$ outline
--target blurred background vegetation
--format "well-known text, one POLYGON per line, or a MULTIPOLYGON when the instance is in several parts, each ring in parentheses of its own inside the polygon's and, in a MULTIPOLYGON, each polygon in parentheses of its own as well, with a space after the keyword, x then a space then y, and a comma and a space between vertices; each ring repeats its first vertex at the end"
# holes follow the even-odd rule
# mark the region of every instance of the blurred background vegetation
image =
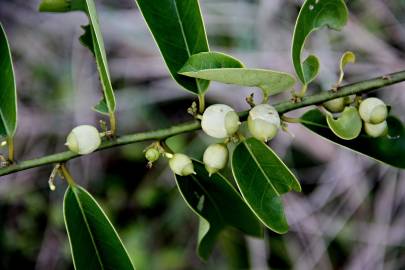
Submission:
MULTIPOLYGON (((303 193, 284 196, 286 211, 291 228, 288 234, 281 236, 268 231, 264 240, 242 237, 236 232, 225 233, 208 263, 201 262, 195 253, 198 221, 179 196, 173 177, 164 159, 148 170, 142 151, 148 144, 138 144, 104 151, 74 160, 68 164, 76 180, 97 198, 115 225, 138 269, 361 269, 405 269, 405 173, 328 143, 298 126, 290 125, 290 131, 296 138, 281 132, 271 145, 295 171, 303 185, 303 193)), ((90 109, 102 97, 94 60, 88 50, 80 45, 78 38, 82 32, 80 26, 88 23, 82 13, 44 14, 37 12, 38 1, 0 0, 0 19, 8 33, 14 58, 18 89, 20 122, 16 137, 17 159, 24 160, 65 150, 64 139, 71 128, 80 124, 97 124, 101 117, 90 109)), ((171 80, 159 53, 133 0, 96 0, 117 99, 120 134, 166 127, 191 118, 186 112, 194 98, 171 80)), ((62 213, 62 200, 66 184, 58 180, 56 192, 50 192, 47 182, 52 168, 47 166, 0 178, 0 269, 73 269, 62 213)), ((405 61, 405 0, 352 0, 347 2, 351 15, 349 25, 341 33, 324 30, 312 36, 306 48, 320 55, 322 66, 321 75, 310 91, 314 92, 329 89, 337 79, 339 57, 345 50, 357 53, 358 62, 348 67, 346 81, 352 82, 403 69, 405 61)), ((290 42, 296 17, 303 0, 200 0, 212 50, 229 53, 239 58, 249 67, 271 68, 293 73, 290 57, 290 42)), ((209 103, 224 102, 240 110, 248 108, 243 98, 256 90, 213 83, 207 97, 209 103)), ((170 147, 201 159, 204 147, 213 141, 198 132, 169 139, 170 147)), ((405 97, 402 84, 377 93, 393 107, 392 113, 405 120, 405 97)), ((277 97, 273 101, 288 98, 288 93, 277 97)))

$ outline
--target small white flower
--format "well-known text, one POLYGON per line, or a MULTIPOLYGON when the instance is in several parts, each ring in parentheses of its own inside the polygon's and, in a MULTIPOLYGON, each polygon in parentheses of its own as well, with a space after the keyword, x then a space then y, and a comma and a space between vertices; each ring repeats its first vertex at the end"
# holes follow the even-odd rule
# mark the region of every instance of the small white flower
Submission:
POLYGON ((203 157, 203 161, 208 172, 210 176, 215 173, 222 169, 227 165, 229 153, 227 147, 223 144, 211 144, 205 151, 203 157))
POLYGON ((100 135, 98 131, 94 126, 88 125, 81 125, 74 128, 69 134, 67 138, 65 145, 73 152, 78 154, 83 155, 91 153, 97 149, 101 145, 101 140, 100 135))
POLYGON ((371 97, 373 98, 368 98, 364 100, 360 103, 359 112, 361 117, 366 123, 377 124, 381 123, 381 122, 385 121, 388 115, 388 110, 386 104, 381 100, 377 98, 371 97))
POLYGON ((194 167, 192 161, 187 155, 179 153, 177 153, 172 156, 169 161, 169 165, 172 171, 176 174, 182 176, 187 176, 193 174, 195 174, 194 167))
POLYGON ((250 110, 248 118, 248 127, 250 132, 256 139, 267 142, 269 140, 275 137, 281 125, 280 117, 276 109, 270 105, 266 104, 262 104, 256 106, 250 110))
POLYGON ((208 107, 205 111, 202 117, 201 125, 204 132, 208 135, 212 137, 221 139, 229 137, 236 133, 239 128, 240 124, 239 118, 237 114, 230 106, 222 104, 216 104, 208 107))
POLYGON ((387 121, 383 121, 382 123, 376 124, 365 123, 365 130, 366 134, 374 138, 380 137, 386 135, 388 131, 388 128, 387 121))

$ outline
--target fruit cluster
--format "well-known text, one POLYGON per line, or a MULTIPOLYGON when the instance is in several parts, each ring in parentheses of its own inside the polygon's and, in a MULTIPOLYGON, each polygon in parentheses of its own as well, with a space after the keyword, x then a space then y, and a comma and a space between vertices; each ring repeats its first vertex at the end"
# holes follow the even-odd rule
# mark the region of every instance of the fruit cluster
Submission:
MULTIPOLYGON (((356 106, 358 110, 359 115, 363 123, 364 130, 367 135, 374 138, 380 137, 386 135, 388 131, 388 126, 386 121, 388 114, 388 109, 386 104, 380 99, 374 97, 370 97, 365 99, 366 100, 359 101, 359 105, 356 106)), ((331 100, 327 102, 323 103, 323 107, 327 109, 331 113, 340 113, 344 114, 345 108, 349 105, 354 103, 355 98, 350 96, 348 97, 343 97, 331 100)))
MULTIPOLYGON (((208 146, 204 153, 203 158, 204 165, 210 176, 224 168, 227 164, 229 157, 229 152, 226 144, 231 141, 230 138, 234 137, 238 137, 237 133, 241 124, 238 114, 230 106, 222 104, 215 104, 207 108, 204 112, 201 118, 201 126, 203 131, 208 135, 217 139, 224 139, 224 143, 216 143, 208 146)), ((247 122, 249 131, 257 139, 266 142, 275 137, 281 125, 280 117, 275 108, 267 104, 261 104, 254 107, 250 110, 247 122)), ((169 165, 173 172, 181 176, 186 176, 194 173, 193 164, 190 158, 183 154, 176 153, 170 157, 169 165)))

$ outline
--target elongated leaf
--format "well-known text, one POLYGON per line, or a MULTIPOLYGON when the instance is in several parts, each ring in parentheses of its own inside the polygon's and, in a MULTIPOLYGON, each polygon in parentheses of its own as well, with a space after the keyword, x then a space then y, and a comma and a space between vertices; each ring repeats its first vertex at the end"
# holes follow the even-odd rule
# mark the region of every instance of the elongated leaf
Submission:
POLYGON ((325 117, 319 110, 315 109, 307 112, 301 117, 301 123, 310 130, 319 135, 337 144, 392 166, 400 168, 405 168, 405 159, 404 155, 405 151, 405 130, 401 121, 394 117, 390 116, 387 118, 388 128, 389 128, 388 135, 380 138, 372 138, 362 133, 356 139, 348 141, 338 138, 328 127, 325 117))
POLYGON ((320 65, 318 57, 317 57, 314 55, 309 55, 305 61, 303 63, 303 69, 304 77, 306 84, 308 84, 314 80, 315 80, 319 73, 320 69, 320 65))
POLYGON ((160 50, 168 68, 174 79, 182 86, 193 93, 200 95, 204 94, 208 87, 209 82, 186 77, 178 73, 191 55, 209 51, 208 43, 201 14, 198 0, 136 0, 139 8, 160 50))
POLYGON ((15 133, 17 125, 17 102, 16 85, 15 80, 12 60, 11 53, 6 34, 4 28, 0 22, 0 138, 5 137, 13 137, 15 133))
MULTIPOLYGON (((294 67, 297 75, 303 84, 307 84, 315 78, 312 76, 306 76, 301 60, 301 54, 306 40, 311 33, 325 26, 337 30, 341 30, 346 25, 348 18, 348 11, 345 2, 342 0, 306 0, 301 9, 297 19, 293 36, 292 57, 294 67)), ((311 66, 319 66, 319 61, 314 58, 311 66), (317 63, 313 64, 315 60, 317 63)))
POLYGON ((82 11, 89 17, 89 25, 83 27, 85 32, 80 38, 81 43, 90 50, 95 57, 99 74, 104 95, 105 102, 110 113, 114 112, 116 106, 115 97, 111 82, 110 74, 108 68, 108 64, 102 35, 98 20, 95 4, 93 0, 43 0, 38 8, 42 12, 59 12, 82 11))
POLYGON ((74 265, 76 270, 93 270, 106 269, 133 270, 134 268, 130 259, 117 233, 109 220, 101 208, 88 192, 79 186, 69 186, 65 194, 64 203, 64 212, 65 222, 68 233, 74 265))
POLYGON ((180 72, 186 76, 224 83, 252 87, 257 87, 261 88, 265 96, 269 96, 277 94, 283 91, 290 90, 294 85, 296 81, 295 81, 294 77, 287 73, 270 70, 260 69, 236 68, 211 68, 205 69, 203 66, 199 71, 197 66, 191 67, 190 65, 186 65, 180 72))
POLYGON ((213 174, 210 178, 203 164, 197 161, 193 161, 196 175, 192 175, 183 177, 175 175, 179 191, 189 206, 200 218, 198 253, 203 259, 207 259, 213 248, 220 232, 227 226, 231 226, 240 230, 249 235, 258 237, 262 237, 262 226, 238 193, 226 179, 221 174, 213 174))
POLYGON ((192 72, 197 72, 205 70, 219 69, 228 68, 242 68, 245 66, 239 60, 229 55, 217 52, 203 52, 191 56, 178 73, 183 74, 188 76, 187 73, 192 72))
POLYGON ((330 115, 327 116, 327 123, 330 128, 335 135, 342 139, 346 140, 350 140, 354 139, 360 135, 362 128, 362 121, 358 112, 357 108, 353 107, 346 107, 339 117, 339 118, 335 119, 330 115))
POLYGON ((288 231, 288 225, 286 220, 280 195, 292 190, 301 191, 299 182, 288 168, 274 152, 265 144, 254 138, 250 138, 238 144, 234 151, 232 159, 232 168, 238 187, 247 203, 261 221, 270 229, 278 233, 284 233, 288 231))

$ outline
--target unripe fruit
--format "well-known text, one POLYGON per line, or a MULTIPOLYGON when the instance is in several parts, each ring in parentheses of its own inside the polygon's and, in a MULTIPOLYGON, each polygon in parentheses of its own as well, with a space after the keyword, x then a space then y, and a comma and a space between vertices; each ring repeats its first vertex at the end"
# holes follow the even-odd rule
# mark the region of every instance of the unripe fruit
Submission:
POLYGON ((323 106, 329 111, 333 113, 338 113, 343 111, 345 107, 346 103, 346 101, 344 97, 340 97, 332 100, 326 101, 328 102, 323 103, 323 106))
POLYGON ((201 125, 204 132, 208 135, 215 138, 221 139, 229 137, 236 133, 239 128, 240 124, 239 117, 237 114, 230 106, 222 104, 210 105, 206 110, 205 110, 201 121, 201 125))
POLYGON ((262 104, 256 106, 250 110, 248 118, 248 127, 250 132, 256 139, 267 142, 269 140, 275 137, 281 125, 280 117, 276 109, 270 105, 266 104, 262 104))
POLYGON ((151 148, 147 149, 145 153, 145 157, 148 161, 153 163, 154 162, 158 160, 160 156, 160 152, 156 149, 154 148, 151 148))
POLYGON ((88 125, 81 125, 74 128, 69 134, 67 138, 65 145, 73 152, 78 154, 83 155, 91 153, 97 149, 101 145, 101 140, 100 135, 98 131, 94 126, 88 125))
POLYGON ((169 165, 172 171, 176 174, 182 176, 189 176, 187 175, 195 174, 194 167, 192 161, 187 155, 179 153, 175 154, 174 154, 172 158, 170 158, 169 163, 169 165))
POLYGON ((228 161, 229 153, 227 147, 223 144, 211 144, 205 151, 203 157, 203 161, 205 165, 205 167, 209 174, 209 176, 217 172, 225 167, 228 161))
POLYGON ((386 135, 388 132, 388 128, 387 121, 383 121, 382 123, 376 124, 365 123, 365 126, 364 124, 366 134, 374 138, 380 137, 386 135))
POLYGON ((368 98, 366 99, 360 103, 359 112, 361 117, 365 122, 373 124, 378 124, 386 120, 386 119, 388 115, 388 110, 386 104, 381 100, 377 98, 368 98))

